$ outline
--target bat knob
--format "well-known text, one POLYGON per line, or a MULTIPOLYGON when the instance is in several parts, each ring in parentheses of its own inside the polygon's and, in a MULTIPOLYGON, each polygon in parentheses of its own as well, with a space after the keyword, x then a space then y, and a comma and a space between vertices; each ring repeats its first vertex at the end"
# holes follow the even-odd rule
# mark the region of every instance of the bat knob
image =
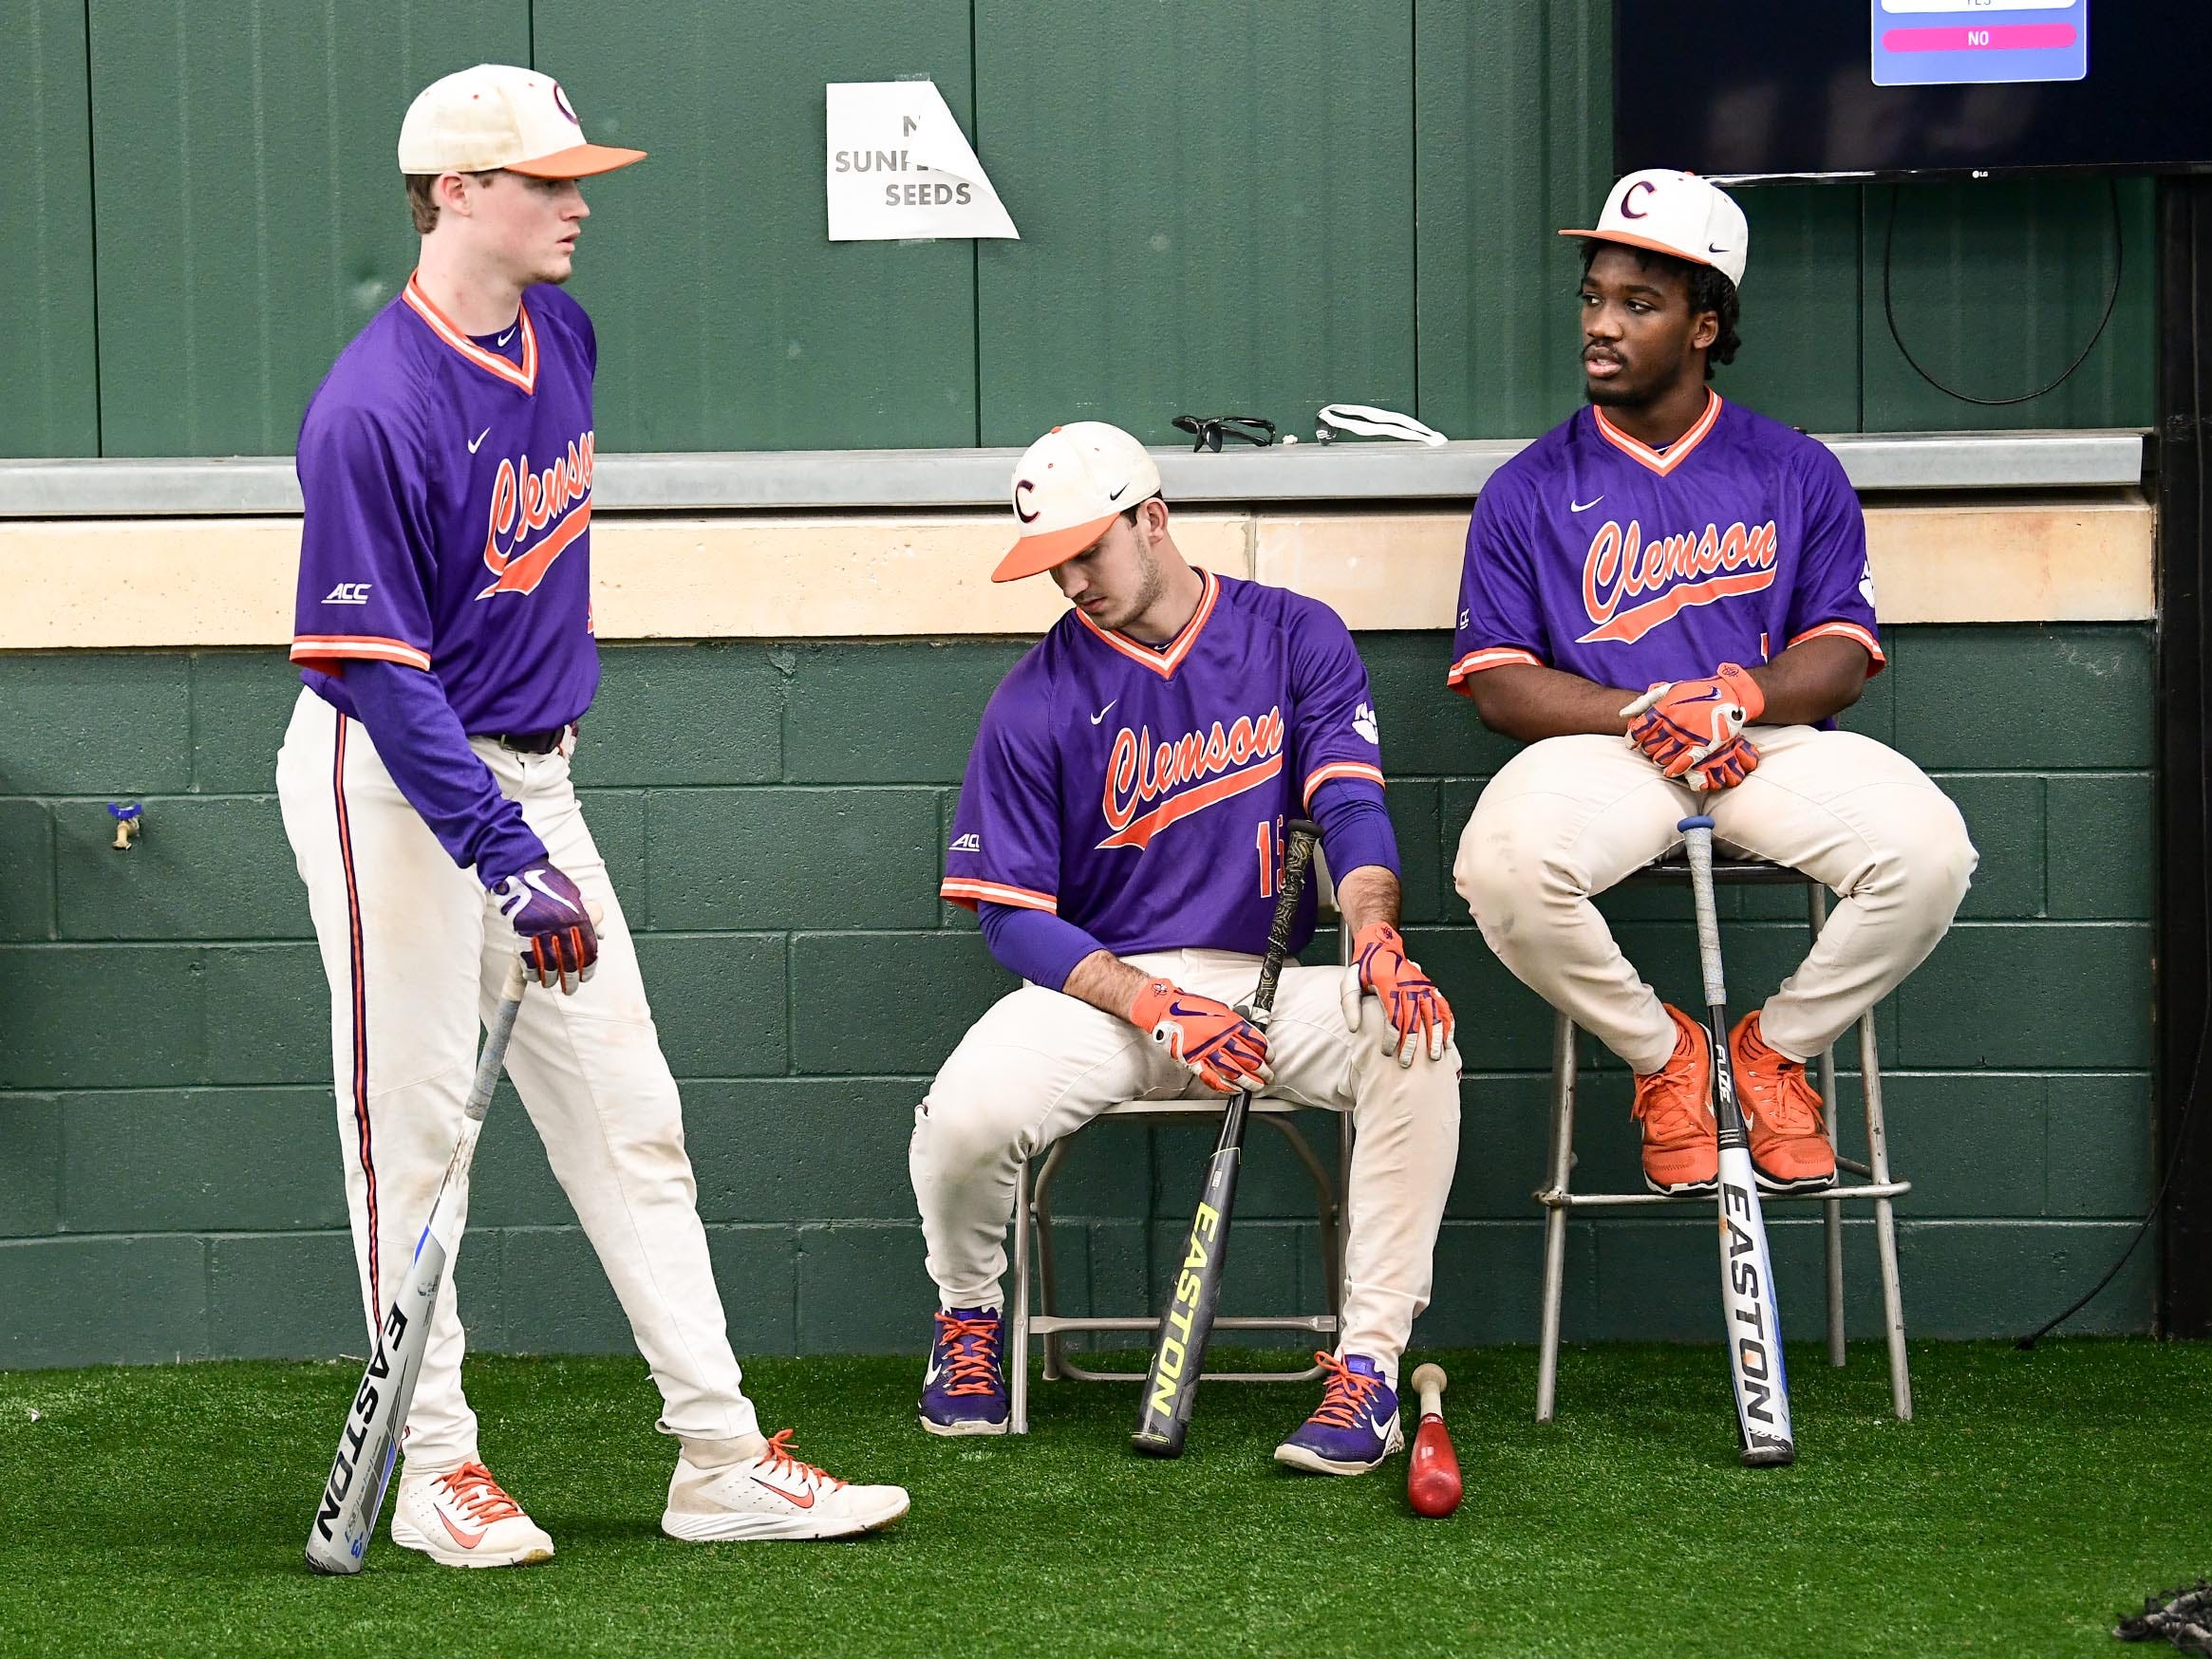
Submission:
POLYGON ((1415 1393, 1426 1393, 1432 1389, 1440 1394, 1448 1385, 1448 1376, 1441 1367, 1432 1362, 1421 1365, 1412 1373, 1411 1382, 1415 1393))

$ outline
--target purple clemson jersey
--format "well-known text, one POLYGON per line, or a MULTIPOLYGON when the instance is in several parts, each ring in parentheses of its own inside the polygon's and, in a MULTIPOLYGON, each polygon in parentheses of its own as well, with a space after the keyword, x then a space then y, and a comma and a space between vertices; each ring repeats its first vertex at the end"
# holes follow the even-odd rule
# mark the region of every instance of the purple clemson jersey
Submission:
POLYGON ((345 350, 308 404, 296 456, 305 511, 291 660, 305 666, 308 685, 350 715, 341 678, 347 660, 384 660, 434 672, 469 734, 547 731, 577 718, 591 701, 599 671, 590 615, 589 531, 594 456, 591 390, 597 352, 592 326, 579 304, 550 285, 527 289, 516 322, 503 335, 472 340, 438 310, 412 279, 345 350))
POLYGON ((1582 410, 1506 463, 1480 493, 1470 526, 1449 683, 1465 695, 1473 673, 1511 663, 1547 665, 1608 686, 1640 691, 1652 682, 1706 677, 1724 662, 1756 667, 1803 639, 1837 634, 1864 646, 1877 673, 1883 665, 1862 511, 1838 460, 1817 440, 1710 394, 1705 415, 1662 455, 1626 435, 1595 407, 1582 410))
MULTIPOLYGON (((1186 947, 1265 952, 1285 829, 1323 783, 1339 779, 1381 798, 1380 747, 1368 678, 1342 621, 1324 605, 1288 591, 1205 572, 1199 607, 1175 639, 1158 651, 1071 611, 1009 673, 988 703, 966 770, 941 893, 969 908, 985 902, 1057 913, 1118 956, 1186 947)), ((1309 889, 1292 943, 1296 949, 1312 936, 1314 906, 1309 889)))

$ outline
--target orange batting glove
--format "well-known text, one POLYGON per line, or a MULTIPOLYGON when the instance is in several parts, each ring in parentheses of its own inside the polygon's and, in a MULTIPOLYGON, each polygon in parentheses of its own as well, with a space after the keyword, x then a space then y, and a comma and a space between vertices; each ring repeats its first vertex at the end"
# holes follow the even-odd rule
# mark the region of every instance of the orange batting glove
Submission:
POLYGON ((1455 1026, 1448 1002, 1427 974, 1405 955, 1405 940, 1393 925, 1375 922, 1359 929, 1354 940, 1354 961, 1345 969, 1340 999, 1348 1030, 1359 1029, 1361 994, 1370 992, 1379 999, 1388 1025, 1384 1052, 1396 1051, 1401 1067, 1409 1067, 1424 1043, 1431 1061, 1441 1061, 1455 1026))
MULTIPOLYGON (((1722 663, 1712 678, 1655 684, 1620 713, 1631 720, 1626 740, 1648 756, 1669 777, 1683 778, 1734 743, 1752 750, 1741 738, 1742 730, 1764 713, 1765 696, 1747 670, 1734 663, 1722 663)), ((1717 777, 1701 782, 1692 777, 1693 787, 1711 789, 1732 787, 1756 764, 1753 750, 1752 766, 1739 766, 1740 755, 1719 768, 1717 777)))
POLYGON ((1154 980, 1139 991, 1129 1018, 1211 1089, 1226 1093, 1262 1090, 1274 1079, 1266 1062, 1267 1046, 1265 1033, 1237 1010, 1215 999, 1193 994, 1164 980, 1154 980))

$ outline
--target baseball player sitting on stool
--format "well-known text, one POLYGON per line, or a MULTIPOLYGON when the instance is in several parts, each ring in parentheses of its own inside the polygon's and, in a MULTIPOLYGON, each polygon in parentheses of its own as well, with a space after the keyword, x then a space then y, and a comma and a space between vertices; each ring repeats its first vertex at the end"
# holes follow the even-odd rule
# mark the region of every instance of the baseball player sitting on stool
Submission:
POLYGON ((1453 877, 1491 948, 1521 979, 1597 1036, 1633 1071, 1645 1182, 1659 1193, 1711 1192, 1718 1175, 1709 1044, 1700 1019, 1663 1004, 1622 956, 1592 899, 1678 844, 1678 820, 1704 812, 1726 848, 1805 871, 1840 900, 1799 969, 1730 1034, 1731 1056, 1758 1180, 1771 1191, 1816 1188, 1834 1181, 1835 1162, 1805 1065, 1921 962, 1948 928, 1977 861, 1959 811, 1916 766, 1883 744, 1833 725, 1883 664, 1862 511, 1839 463, 1823 444, 1721 399, 1706 382, 1734 353, 1748 226, 1732 198, 1696 176, 1654 169, 1622 178, 1587 239, 1581 293, 1586 408, 1502 467, 1479 496, 1470 527, 1450 683, 1472 698, 1485 725, 1528 743, 1484 789, 1459 844, 1453 877))
MULTIPOLYGON (((279 797, 328 977, 345 1185, 370 1333, 413 1250, 458 1135, 475 1064, 475 1038, 518 950, 546 991, 524 997, 505 1063, 559 1181, 611 1281, 665 1403, 659 1426, 683 1443, 662 1527, 678 1538, 821 1538, 872 1530, 906 1511, 905 1491, 840 1482, 762 1437, 728 1341, 684 1144, 677 1088, 661 1052, 623 911, 572 788, 569 760, 599 675, 589 604, 595 336, 584 310, 561 290, 587 210, 576 179, 637 162, 643 153, 588 144, 565 95, 548 74, 484 65, 438 81, 412 103, 398 152, 422 240, 417 271, 344 352, 309 404, 297 447, 305 516, 292 657, 307 672, 278 762, 279 797)), ((441 1292, 404 1438, 391 1538, 449 1566, 508 1566, 550 1558, 553 1543, 485 1469, 460 1379, 463 1338, 449 1275, 441 1292)))
MULTIPOLYGON (((1192 569, 1176 548, 1155 462, 1131 435, 1101 422, 1058 427, 1028 449, 1012 478, 1019 539, 993 574, 1001 582, 1048 572, 1074 606, 1005 678, 987 706, 965 776, 941 892, 976 911, 993 956, 1028 983, 989 1009, 944 1065, 917 1113, 909 1164, 941 1307, 920 1409, 922 1426, 940 1435, 1007 1432, 1002 1286, 1018 1165, 1117 1102, 1217 1097, 1246 1088, 1354 1115, 1342 1323, 1322 1407, 1275 1451, 1291 1467, 1332 1474, 1365 1473, 1399 1447, 1397 1361, 1431 1290, 1432 1256, 1457 1151, 1459 1066, 1449 1008, 1398 935, 1399 886, 1369 680, 1345 625, 1326 606, 1284 590, 1192 569), (1286 966, 1265 1035, 1234 1006, 1254 990, 1274 907, 1286 819, 1316 818, 1357 962, 1347 969, 1286 966)), ((1311 940, 1315 903, 1307 894, 1292 949, 1311 940)))

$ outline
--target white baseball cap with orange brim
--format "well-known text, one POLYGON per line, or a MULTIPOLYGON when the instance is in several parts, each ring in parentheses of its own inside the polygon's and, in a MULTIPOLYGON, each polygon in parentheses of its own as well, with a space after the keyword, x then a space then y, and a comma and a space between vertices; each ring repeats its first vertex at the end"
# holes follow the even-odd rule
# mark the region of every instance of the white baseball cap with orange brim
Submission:
POLYGON ((1692 263, 1714 267, 1740 287, 1748 251, 1748 225, 1741 208, 1727 193, 1694 174, 1668 169, 1649 169, 1629 174, 1613 185, 1596 229, 1561 229, 1560 235, 1617 243, 1669 254, 1692 263))
POLYGON ((1157 464, 1134 436, 1106 422, 1079 421, 1055 427, 1024 451, 1012 475, 1012 508, 1021 527, 1018 541, 992 572, 993 582, 1008 582, 1045 571, 1089 550, 1121 513, 1162 492, 1157 464))
POLYGON ((560 84, 550 74, 513 65, 483 64, 448 75, 420 92, 405 114, 398 144, 399 167, 404 175, 509 171, 543 178, 574 178, 609 172, 646 158, 643 151, 587 142, 578 119, 560 84))

